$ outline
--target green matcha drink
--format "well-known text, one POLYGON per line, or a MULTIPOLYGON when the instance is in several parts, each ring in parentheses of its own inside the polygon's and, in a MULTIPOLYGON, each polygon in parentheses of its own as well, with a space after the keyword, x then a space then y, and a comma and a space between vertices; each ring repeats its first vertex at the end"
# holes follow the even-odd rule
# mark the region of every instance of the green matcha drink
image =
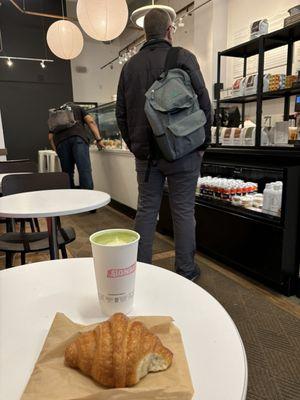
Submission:
POLYGON ((96 232, 90 236, 90 240, 93 254, 95 275, 97 283, 98 294, 101 310, 107 315, 111 315, 117 312, 129 313, 133 307, 133 303, 135 280, 135 274, 137 257, 138 243, 140 237, 138 233, 131 230, 121 229, 112 229, 96 232))
POLYGON ((128 244, 133 242, 137 240, 138 238, 137 234, 135 232, 127 230, 120 230, 118 229, 114 231, 112 230, 106 231, 94 234, 91 240, 96 244, 106 246, 115 246, 128 244))

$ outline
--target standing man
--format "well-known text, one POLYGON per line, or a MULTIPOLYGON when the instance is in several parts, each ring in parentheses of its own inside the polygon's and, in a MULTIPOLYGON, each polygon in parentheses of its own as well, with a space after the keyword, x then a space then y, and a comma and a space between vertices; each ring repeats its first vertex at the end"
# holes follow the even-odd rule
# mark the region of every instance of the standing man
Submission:
POLYGON ((74 168, 76 164, 78 170, 80 187, 82 189, 93 189, 93 182, 91 168, 91 164, 89 152, 89 141, 87 132, 84 126, 85 122, 87 124, 96 140, 98 148, 101 148, 101 138, 99 130, 92 116, 86 113, 83 108, 72 103, 66 103, 72 109, 76 123, 72 126, 57 133, 49 132, 48 136, 53 150, 56 151, 60 160, 62 171, 68 173, 70 181, 71 188, 75 188, 74 179, 74 168))
POLYGON ((205 113, 207 120, 205 128, 206 139, 201 148, 173 162, 168 162, 162 158, 153 138, 153 134, 144 112, 145 98, 145 93, 158 78, 164 70, 168 50, 172 47, 173 37, 176 29, 168 13, 159 9, 153 9, 145 16, 144 27, 147 41, 137 55, 133 57, 124 65, 119 82, 116 114, 119 127, 123 137, 129 149, 136 156, 136 168, 139 194, 137 211, 135 223, 135 229, 141 236, 137 260, 151 264, 152 258, 152 247, 158 214, 160 207, 164 184, 166 178, 168 183, 170 204, 173 221, 176 253, 175 268, 177 273, 193 281, 200 275, 200 270, 193 260, 196 248, 195 241, 195 225, 194 212, 196 184, 199 175, 203 152, 210 143, 211 115, 211 107, 208 94, 196 57, 188 50, 180 49, 177 61, 177 67, 183 69, 189 74, 194 89, 198 97, 200 107, 205 113), (149 159, 152 163, 149 176, 147 172, 149 159))

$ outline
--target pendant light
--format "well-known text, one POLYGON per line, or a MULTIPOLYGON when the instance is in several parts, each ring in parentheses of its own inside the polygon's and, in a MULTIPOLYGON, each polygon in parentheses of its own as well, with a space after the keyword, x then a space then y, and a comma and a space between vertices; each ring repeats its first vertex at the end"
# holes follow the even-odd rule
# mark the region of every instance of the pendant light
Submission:
POLYGON ((77 7, 77 14, 78 20, 82 28, 88 35, 94 39, 102 41, 109 41, 114 39, 120 35, 126 27, 128 20, 128 8, 126 0, 78 0, 77 7))
POLYGON ((141 28, 144 28, 144 19, 146 14, 153 9, 161 9, 169 13, 170 17, 171 17, 172 21, 174 21, 176 17, 176 13, 174 9, 168 6, 162 5, 158 5, 154 4, 154 0, 152 0, 152 4, 148 6, 141 7, 137 9, 132 13, 131 17, 131 21, 137 26, 141 28))
POLYGON ((47 32, 47 42, 50 49, 56 56, 62 59, 68 60, 73 59, 78 56, 81 52, 83 47, 83 37, 81 32, 79 28, 73 23, 69 21, 65 20, 60 20, 53 23, 49 28, 47 32))

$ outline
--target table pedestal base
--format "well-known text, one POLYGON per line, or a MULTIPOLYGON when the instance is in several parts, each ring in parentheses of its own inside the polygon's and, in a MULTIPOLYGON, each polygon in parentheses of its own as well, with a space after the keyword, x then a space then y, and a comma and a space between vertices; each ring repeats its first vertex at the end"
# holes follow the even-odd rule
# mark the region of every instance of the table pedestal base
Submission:
POLYGON ((56 217, 48 217, 46 218, 47 222, 47 225, 49 238, 50 258, 52 260, 59 259, 59 252, 57 234, 57 224, 56 217))

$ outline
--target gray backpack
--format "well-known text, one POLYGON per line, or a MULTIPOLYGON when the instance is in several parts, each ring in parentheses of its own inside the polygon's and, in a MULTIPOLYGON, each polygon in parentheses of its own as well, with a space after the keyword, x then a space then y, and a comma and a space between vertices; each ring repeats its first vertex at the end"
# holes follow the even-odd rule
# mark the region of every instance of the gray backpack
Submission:
POLYGON ((76 122, 73 111, 71 106, 67 104, 66 104, 61 107, 57 109, 50 109, 49 112, 49 116, 48 123, 49 131, 56 134, 75 125, 77 123, 76 122))
POLYGON ((168 161, 173 161, 179 159, 195 150, 202 145, 205 139, 205 132, 204 127, 206 123, 206 118, 204 112, 200 109, 197 96, 194 90, 188 73, 181 69, 176 68, 178 53, 181 48, 171 48, 168 53, 165 66, 165 70, 146 93, 145 112, 153 132, 155 140, 164 158, 168 161))

